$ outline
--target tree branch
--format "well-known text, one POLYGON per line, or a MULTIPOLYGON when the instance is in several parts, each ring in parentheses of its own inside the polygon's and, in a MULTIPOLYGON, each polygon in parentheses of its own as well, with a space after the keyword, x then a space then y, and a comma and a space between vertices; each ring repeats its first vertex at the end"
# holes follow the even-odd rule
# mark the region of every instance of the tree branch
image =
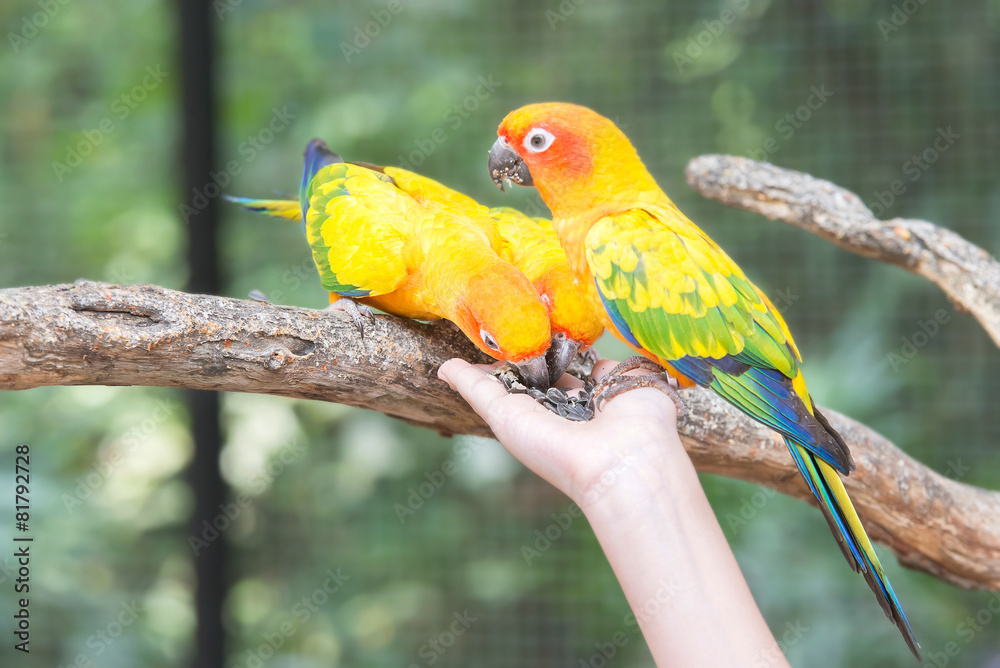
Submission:
POLYGON ((996 344, 1000 347, 1000 264, 985 251, 949 230, 925 221, 899 218, 883 221, 877 219, 857 195, 831 183, 806 174, 745 158, 725 155, 703 155, 690 161, 686 170, 688 184, 703 196, 719 200, 730 206, 751 211, 798 226, 859 255, 900 266, 937 284, 954 303, 975 316, 996 344))
MULTIPOLYGON (((143 385, 263 393, 335 402, 371 409, 446 433, 491 434, 486 426, 436 375, 437 366, 451 357, 488 361, 450 324, 426 324, 380 315, 361 338, 352 321, 344 314, 177 292, 150 285, 120 286, 79 280, 76 284, 0 290, 0 389, 25 389, 48 385, 143 385)), ((937 474, 907 456, 871 430, 827 409, 823 410, 851 447, 858 469, 845 482, 873 538, 889 546, 904 563, 962 587, 1000 590, 1000 494, 967 486, 937 474)), ((679 424, 685 445, 698 469, 759 483, 810 502, 812 498, 777 436, 704 389, 684 390, 690 416, 679 424)))
POLYGON ((488 362, 457 329, 445 323, 429 324, 389 317, 377 317, 362 337, 347 314, 265 304, 253 301, 182 293, 151 285, 118 286, 81 280, 72 285, 30 287, 0 290, 0 389, 24 389, 47 385, 139 385, 271 394, 341 403, 370 409, 446 433, 490 434, 487 427, 449 387, 437 378, 436 371, 442 362, 456 356, 488 362))

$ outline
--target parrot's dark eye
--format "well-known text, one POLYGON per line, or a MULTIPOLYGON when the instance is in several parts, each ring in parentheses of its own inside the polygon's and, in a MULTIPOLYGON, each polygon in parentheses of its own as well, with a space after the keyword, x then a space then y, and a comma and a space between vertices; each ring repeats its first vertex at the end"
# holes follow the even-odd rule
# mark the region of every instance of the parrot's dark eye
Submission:
POLYGON ((480 329, 480 335, 482 340, 486 346, 495 351, 499 352, 500 350, 499 346, 491 335, 483 329, 480 329))
POLYGON ((525 137, 523 144, 526 150, 532 153, 539 153, 547 149, 553 142, 555 138, 553 134, 542 128, 532 128, 525 137))

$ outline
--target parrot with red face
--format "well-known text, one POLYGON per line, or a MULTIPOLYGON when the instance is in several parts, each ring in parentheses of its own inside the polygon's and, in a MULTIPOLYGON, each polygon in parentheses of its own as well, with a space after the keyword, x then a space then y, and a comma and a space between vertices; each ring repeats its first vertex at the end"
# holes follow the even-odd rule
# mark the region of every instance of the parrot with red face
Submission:
POLYGON ((553 214, 553 226, 576 277, 586 288, 593 308, 601 314, 606 328, 629 346, 683 382, 709 388, 741 410, 782 435, 796 465, 816 499, 851 567, 863 575, 888 617, 896 624, 910 650, 919 658, 918 643, 840 477, 855 469, 847 445, 815 406, 805 384, 800 354, 784 321, 774 306, 712 239, 681 212, 651 177, 630 141, 612 121, 587 108, 562 102, 527 105, 508 114, 502 121, 487 161, 492 180, 503 190, 505 181, 536 187, 553 214))
POLYGON ((229 198, 248 209, 302 222, 323 287, 330 291, 332 304, 357 316, 358 308, 354 301, 403 317, 425 320, 444 318, 454 322, 479 349, 494 358, 515 363, 528 385, 543 389, 549 386, 546 355, 551 339, 548 310, 525 275, 495 252, 492 239, 479 225, 444 209, 426 207, 398 189, 387 175, 363 166, 346 163, 319 140, 312 140, 306 151, 299 201, 229 198))

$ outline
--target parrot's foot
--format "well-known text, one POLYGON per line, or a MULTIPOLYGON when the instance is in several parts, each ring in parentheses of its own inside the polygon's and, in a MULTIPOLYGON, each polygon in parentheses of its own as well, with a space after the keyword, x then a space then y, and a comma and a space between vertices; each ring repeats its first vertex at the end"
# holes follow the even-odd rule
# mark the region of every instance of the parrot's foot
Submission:
POLYGON ((688 413, 686 405, 679 395, 677 381, 668 374, 661 366, 642 356, 634 356, 623 361, 604 377, 593 389, 591 396, 592 406, 595 411, 608 401, 628 391, 642 387, 649 387, 658 389, 669 396, 674 403, 678 416, 684 416, 688 413), (644 369, 652 372, 639 376, 626 376, 622 374, 637 369, 644 369))
POLYGON ((360 304, 349 298, 344 297, 333 302, 322 310, 327 311, 339 311, 347 313, 352 319, 359 330, 360 335, 363 340, 364 337, 366 319, 370 325, 374 323, 374 315, 371 309, 367 305, 360 304))
POLYGON ((504 386, 510 393, 527 394, 533 398, 540 404, 552 412, 567 419, 575 421, 588 421, 593 418, 594 412, 591 402, 591 391, 594 385, 592 379, 586 379, 585 387, 580 390, 578 396, 573 396, 564 388, 551 387, 545 392, 532 388, 527 387, 522 381, 516 368, 511 364, 506 364, 496 369, 493 374, 504 386))
POLYGON ((603 380, 613 380, 626 372, 641 369, 649 371, 653 373, 664 373, 665 369, 660 365, 645 357, 640 355, 635 355, 622 361, 605 376, 603 380))

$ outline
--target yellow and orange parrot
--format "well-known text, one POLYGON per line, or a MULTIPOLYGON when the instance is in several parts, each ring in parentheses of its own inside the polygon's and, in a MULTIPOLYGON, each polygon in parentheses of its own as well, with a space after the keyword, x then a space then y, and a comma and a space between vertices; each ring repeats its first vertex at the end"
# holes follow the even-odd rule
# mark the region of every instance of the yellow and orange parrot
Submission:
POLYGON ((445 318, 455 323, 474 344, 490 356, 516 364, 529 384, 543 389, 549 385, 545 355, 551 340, 548 310, 525 275, 495 252, 492 239, 477 225, 462 216, 424 206, 394 186, 390 178, 367 167, 345 163, 319 140, 313 140, 307 148, 299 201, 230 198, 246 208, 302 222, 323 285, 331 294, 332 304, 357 316, 358 310, 352 299, 398 316, 426 320, 445 318))
POLYGON ((578 352, 586 351, 603 334, 604 326, 599 313, 593 309, 588 295, 570 269, 567 256, 559 243, 550 220, 538 217, 534 218, 510 207, 489 208, 489 215, 495 221, 501 240, 500 255, 522 271, 533 283, 543 302, 549 307, 553 339, 553 345, 548 356, 551 382, 555 383, 578 352))
MULTIPOLYGON (((351 163, 359 175, 362 170, 371 170, 373 177, 389 183, 424 208, 450 216, 466 218, 480 227, 499 256, 522 272, 533 285, 542 302, 549 311, 552 340, 547 356, 550 379, 554 384, 577 353, 588 349, 604 330, 601 320, 591 308, 585 293, 577 284, 569 269, 567 257, 557 239, 549 221, 529 217, 513 209, 506 208, 490 210, 467 196, 431 179, 400 168, 375 166, 367 163, 351 163)), ((231 198, 249 209, 293 220, 301 220, 302 216, 299 203, 291 200, 255 200, 231 198)), ((385 311, 384 306, 372 303, 385 311)), ((389 310, 398 315, 407 314, 389 310)))
POLYGON ((467 196, 431 179, 400 168, 371 166, 390 176, 400 189, 430 208, 439 207, 475 221, 493 240, 495 249, 502 258, 516 267, 530 280, 549 311, 553 340, 548 356, 550 381, 554 383, 562 374, 577 353, 587 350, 603 332, 603 325, 598 313, 592 309, 585 293, 570 270, 566 254, 558 242, 550 221, 540 218, 532 218, 513 208, 503 207, 489 209, 467 196))
POLYGON ((715 242, 680 212, 647 171, 629 140, 613 123, 590 109, 561 102, 528 105, 510 113, 501 123, 487 163, 492 179, 502 189, 505 180, 536 188, 552 212, 554 228, 577 278, 588 288, 593 307, 603 315, 605 326, 633 349, 680 378, 711 389, 750 416, 782 434, 793 459, 818 502, 850 565, 863 576, 915 655, 919 656, 912 630, 840 478, 855 469, 847 445, 816 408, 806 388, 798 350, 780 314, 715 242))

